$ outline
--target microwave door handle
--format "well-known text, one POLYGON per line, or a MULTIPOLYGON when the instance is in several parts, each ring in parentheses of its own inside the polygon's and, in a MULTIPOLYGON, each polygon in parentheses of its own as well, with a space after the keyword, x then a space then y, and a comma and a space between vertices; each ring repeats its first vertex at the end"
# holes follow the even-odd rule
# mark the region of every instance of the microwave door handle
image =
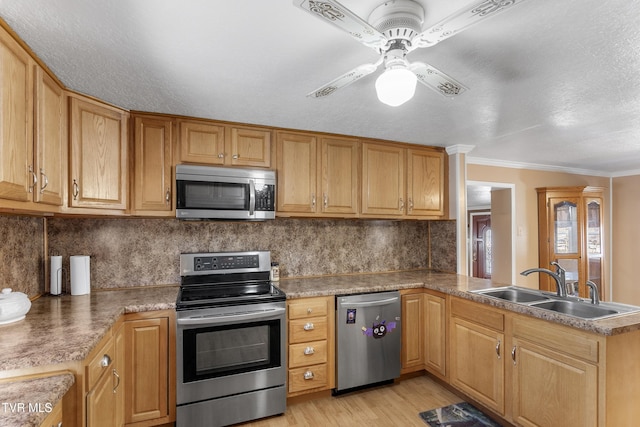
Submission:
POLYGON ((254 215, 256 201, 255 192, 255 182, 252 178, 250 181, 249 179, 249 191, 250 195, 249 208, 249 215, 252 216, 254 215))

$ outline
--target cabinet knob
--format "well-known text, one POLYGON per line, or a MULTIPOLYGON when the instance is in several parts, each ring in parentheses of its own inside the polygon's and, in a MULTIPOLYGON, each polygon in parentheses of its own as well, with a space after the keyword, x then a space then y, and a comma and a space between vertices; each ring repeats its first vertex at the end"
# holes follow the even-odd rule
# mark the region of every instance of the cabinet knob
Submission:
POLYGON ((311 314, 313 310, 310 306, 308 309, 307 307, 307 314, 311 314))
POLYGON ((232 157, 234 159, 239 159, 239 155, 237 154, 233 154, 232 157))
POLYGON ((216 157, 220 158, 224 158, 224 153, 218 153, 218 156, 216 157))
POLYGON ((109 355, 107 354, 105 354, 101 360, 100 364, 102 367, 106 367, 110 365, 111 363, 111 359, 109 355))
POLYGON ((310 346, 309 346, 305 348, 304 353, 306 355, 313 355, 315 352, 314 348, 310 346))
POLYGON ((314 375, 312 371, 307 371, 303 374, 304 380, 312 380, 314 377, 314 375))
POLYGON ((306 331, 310 331, 315 329, 314 324, 310 322, 309 322, 305 324, 303 328, 306 331))

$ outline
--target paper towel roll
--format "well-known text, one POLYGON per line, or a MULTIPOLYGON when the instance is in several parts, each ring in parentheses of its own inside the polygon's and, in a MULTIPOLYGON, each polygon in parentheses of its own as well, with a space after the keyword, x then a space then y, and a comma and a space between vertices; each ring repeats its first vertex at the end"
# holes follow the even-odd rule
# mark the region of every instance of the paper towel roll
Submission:
POLYGON ((70 257, 70 265, 71 287, 71 295, 84 295, 90 293, 90 256, 83 256, 77 255, 70 257))
POLYGON ((53 295, 60 295, 62 290, 62 256, 50 256, 50 293, 53 295))

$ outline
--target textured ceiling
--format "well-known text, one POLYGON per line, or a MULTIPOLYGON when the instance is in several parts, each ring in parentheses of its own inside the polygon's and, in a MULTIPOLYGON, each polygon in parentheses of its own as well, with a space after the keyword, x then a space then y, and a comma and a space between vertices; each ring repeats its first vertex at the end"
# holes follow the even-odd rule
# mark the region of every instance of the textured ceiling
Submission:
MULTIPOLYGON (((640 172, 640 25, 640 2, 624 0, 528 0, 432 47, 410 52, 409 60, 429 63, 463 83, 470 90, 452 100, 419 85, 414 98, 400 107, 388 107, 377 100, 373 84, 381 70, 323 99, 308 98, 304 95, 358 65, 376 60, 378 55, 339 30, 295 7, 290 0, 47 0, 0 0, 0 15, 69 88, 100 98, 125 108, 393 140, 437 146, 473 145, 472 161, 547 166, 610 176, 640 172)), ((424 27, 471 3, 463 0, 420 0, 426 12, 424 27)), ((379 2, 369 0, 344 0, 340 1, 364 19, 379 2)))

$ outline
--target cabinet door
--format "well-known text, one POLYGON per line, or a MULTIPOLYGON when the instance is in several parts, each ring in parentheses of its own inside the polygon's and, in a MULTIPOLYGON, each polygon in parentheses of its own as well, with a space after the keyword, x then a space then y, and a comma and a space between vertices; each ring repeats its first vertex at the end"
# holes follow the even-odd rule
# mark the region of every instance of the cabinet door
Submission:
POLYGON ((362 152, 362 173, 363 177, 362 184, 362 214, 367 215, 400 216, 404 215, 406 202, 405 197, 405 149, 390 145, 363 143, 362 152))
POLYGON ((87 419, 86 427, 113 427, 118 425, 116 420, 117 412, 117 406, 116 393, 114 393, 114 387, 111 369, 103 373, 96 385, 89 392, 86 397, 87 419))
POLYGON ((435 152, 428 150, 423 150, 409 149, 407 152, 407 215, 412 216, 440 216, 444 215, 444 154, 439 152, 435 152))
POLYGON ((271 132, 267 130, 253 128, 233 127, 230 132, 229 150, 227 150, 230 154, 230 159, 228 159, 231 165, 238 166, 271 167, 271 132))
POLYGON ((428 294, 424 294, 425 328, 424 338, 425 344, 424 357, 425 367, 427 371, 446 377, 446 298, 426 293, 428 294))
POLYGON ((317 212, 317 151, 317 141, 315 136, 303 134, 283 133, 277 133, 277 173, 278 177, 277 204, 277 211, 288 213, 296 213, 309 214, 317 212))
POLYGON ((63 206, 64 195, 66 155, 67 142, 66 137, 67 122, 66 117, 66 97, 64 92, 52 78, 39 67, 36 67, 35 78, 36 93, 35 138, 35 163, 34 170, 38 176, 38 185, 34 192, 36 202, 58 206, 63 206))
POLYGON ((450 374, 451 378, 451 384, 489 408, 500 414, 504 414, 504 365, 502 355, 504 339, 504 335, 491 329, 453 316, 451 322, 450 340, 451 366, 450 374))
POLYGON ((401 352, 403 373, 419 370, 423 369, 424 359, 423 354, 424 346, 423 342, 424 330, 423 323, 424 325, 423 294, 408 294, 402 296, 402 317, 403 321, 402 334, 402 347, 401 352))
POLYGON ((183 162, 191 162, 214 165, 223 165, 225 160, 225 127, 203 122, 180 121, 179 125, 180 129, 179 134, 180 160, 183 162))
MULTIPOLYGON (((604 269, 603 228, 602 222, 603 208, 602 198, 598 197, 588 197, 584 199, 585 205, 586 224, 585 241, 586 247, 585 251, 586 255, 586 271, 585 276, 586 280, 592 281, 598 287, 600 299, 606 300, 606 294, 604 284, 604 269)), ((589 293, 587 289, 581 289, 580 293, 586 297, 589 293)))
POLYGON ((33 168, 33 61, 17 42, 0 27, 0 183, 0 198, 21 201, 31 201, 37 177, 33 168))
POLYGON ((143 117, 135 117, 134 122, 134 205, 135 211, 139 213, 149 211, 164 212, 170 215, 173 210, 172 197, 172 175, 171 171, 172 165, 172 121, 155 118, 143 117))
POLYGON ((514 369, 513 374, 513 418, 519 426, 543 426, 560 425, 568 427, 596 426, 598 418, 598 378, 596 366, 535 344, 523 339, 513 338, 513 343, 515 350, 513 358, 514 369))
POLYGON ((125 422, 130 423, 158 419, 169 416, 170 399, 169 372, 169 319, 164 317, 135 320, 126 320, 125 325, 125 358, 126 362, 125 403, 125 422))
POLYGON ((320 165, 321 176, 322 212, 328 214, 338 214, 355 216, 358 212, 358 205, 359 173, 358 169, 359 153, 359 142, 355 140, 331 138, 322 138, 321 143, 320 165))
POLYGON ((82 207, 116 209, 125 209, 127 204, 128 167, 127 160, 127 112, 87 99, 71 96, 71 105, 70 188, 70 207, 82 207))

